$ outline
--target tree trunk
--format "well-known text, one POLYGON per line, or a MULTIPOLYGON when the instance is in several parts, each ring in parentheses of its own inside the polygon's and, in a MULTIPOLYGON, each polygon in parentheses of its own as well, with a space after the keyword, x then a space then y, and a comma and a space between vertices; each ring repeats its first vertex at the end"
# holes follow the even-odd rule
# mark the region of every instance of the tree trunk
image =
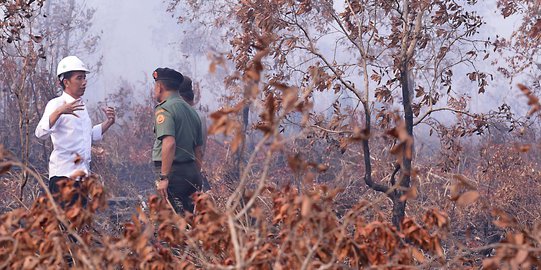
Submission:
MULTIPOLYGON (((410 189, 412 162, 414 144, 404 144, 401 168, 402 173, 400 178, 399 187, 401 189, 396 191, 393 197, 393 214, 392 221, 394 225, 398 227, 401 223, 405 215, 406 204, 406 200, 400 200, 405 190, 410 189)), ((414 89, 410 89, 410 85, 408 82, 409 73, 411 72, 408 67, 408 61, 404 60, 401 67, 401 76, 400 78, 402 87, 402 91, 404 114, 404 119, 408 135, 413 139, 413 115, 410 92, 414 89)))
POLYGON ((245 153, 248 126, 249 118, 250 104, 245 104, 242 113, 242 140, 240 146, 237 150, 235 166, 236 173, 240 176, 243 168, 244 156, 244 151, 245 153))

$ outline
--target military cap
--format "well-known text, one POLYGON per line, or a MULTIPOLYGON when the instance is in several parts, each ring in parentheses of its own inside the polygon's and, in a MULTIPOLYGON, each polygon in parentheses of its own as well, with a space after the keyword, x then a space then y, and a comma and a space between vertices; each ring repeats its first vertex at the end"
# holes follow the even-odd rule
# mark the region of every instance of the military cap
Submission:
POLYGON ((167 68, 157 68, 153 73, 153 77, 155 81, 161 80, 165 80, 177 82, 179 84, 183 83, 184 77, 180 72, 179 72, 173 69, 167 68))

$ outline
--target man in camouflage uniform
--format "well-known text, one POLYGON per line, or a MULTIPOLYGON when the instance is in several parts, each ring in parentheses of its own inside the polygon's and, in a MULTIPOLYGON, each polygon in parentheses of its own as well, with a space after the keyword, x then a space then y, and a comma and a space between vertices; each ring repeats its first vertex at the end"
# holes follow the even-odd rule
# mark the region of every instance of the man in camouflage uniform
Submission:
POLYGON ((160 103, 155 107, 155 139, 152 156, 156 172, 160 174, 157 183, 158 194, 162 197, 170 200, 176 212, 182 214, 184 210, 193 213, 194 207, 191 195, 201 188, 200 164, 203 141, 202 131, 200 118, 194 109, 182 99, 178 91, 184 79, 182 74, 172 69, 166 68, 158 68, 152 74, 155 81, 153 97, 160 103))

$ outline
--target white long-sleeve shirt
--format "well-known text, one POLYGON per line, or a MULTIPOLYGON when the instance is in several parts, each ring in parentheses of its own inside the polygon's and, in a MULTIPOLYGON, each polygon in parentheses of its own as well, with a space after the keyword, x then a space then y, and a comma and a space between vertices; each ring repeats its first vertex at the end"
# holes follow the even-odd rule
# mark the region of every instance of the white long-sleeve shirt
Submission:
POLYGON ((71 176, 76 170, 81 170, 88 174, 90 170, 91 154, 91 149, 92 141, 98 141, 102 139, 102 129, 101 124, 93 126, 85 105, 82 110, 74 112, 78 117, 68 114, 62 114, 51 128, 49 125, 51 114, 58 108, 66 103, 72 102, 76 100, 64 91, 62 95, 49 101, 46 106, 44 113, 35 131, 35 135, 40 139, 44 139, 50 136, 53 144, 53 150, 50 157, 49 164, 49 177, 58 176, 71 176), (78 154, 82 160, 76 164, 78 154))

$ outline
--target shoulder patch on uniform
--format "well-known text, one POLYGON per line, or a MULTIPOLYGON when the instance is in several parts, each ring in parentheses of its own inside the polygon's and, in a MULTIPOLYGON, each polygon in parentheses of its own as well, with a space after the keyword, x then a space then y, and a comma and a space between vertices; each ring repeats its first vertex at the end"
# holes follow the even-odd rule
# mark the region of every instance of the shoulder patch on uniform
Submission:
POLYGON ((165 112, 165 110, 161 108, 159 109, 155 112, 156 115, 159 114, 163 112, 165 112))
POLYGON ((159 114, 158 116, 157 114, 156 120, 157 124, 162 124, 165 120, 165 116, 161 114, 159 114))

